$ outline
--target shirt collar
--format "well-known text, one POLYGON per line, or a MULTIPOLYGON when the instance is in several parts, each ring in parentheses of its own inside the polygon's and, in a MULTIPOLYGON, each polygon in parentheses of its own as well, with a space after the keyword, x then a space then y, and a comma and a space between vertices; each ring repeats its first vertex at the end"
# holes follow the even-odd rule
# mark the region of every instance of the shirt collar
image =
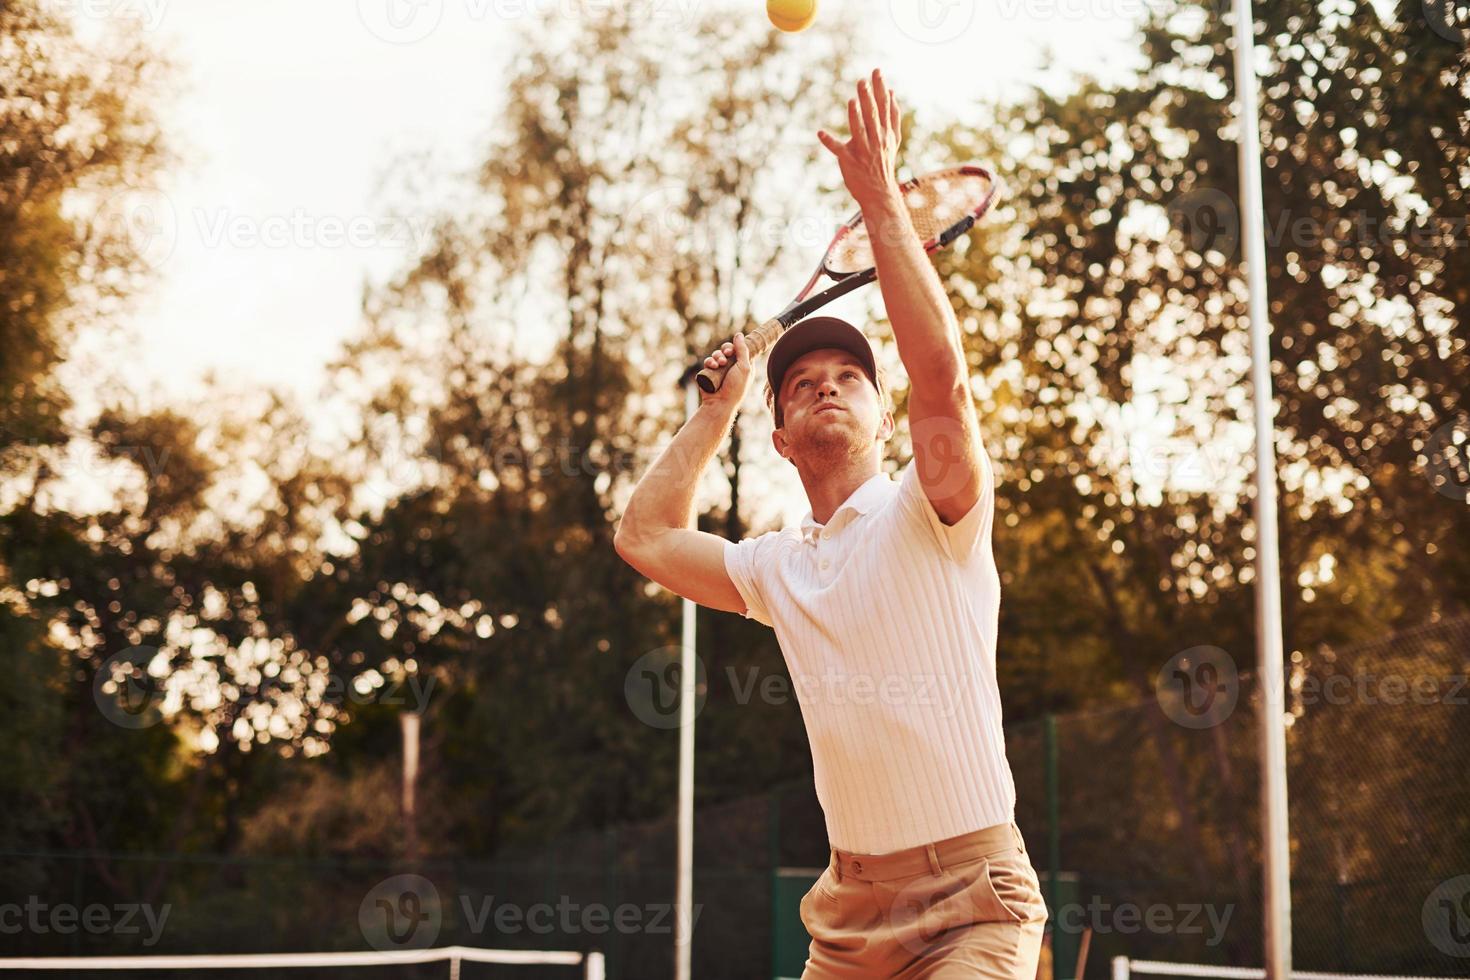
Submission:
POLYGON ((839 524, 839 518, 846 512, 851 512, 853 516, 865 514, 869 512, 884 500, 894 485, 892 478, 885 473, 881 472, 871 477, 850 494, 848 498, 838 507, 826 525, 816 524, 810 509, 801 520, 800 530, 804 541, 811 542, 827 527, 836 528, 839 524))

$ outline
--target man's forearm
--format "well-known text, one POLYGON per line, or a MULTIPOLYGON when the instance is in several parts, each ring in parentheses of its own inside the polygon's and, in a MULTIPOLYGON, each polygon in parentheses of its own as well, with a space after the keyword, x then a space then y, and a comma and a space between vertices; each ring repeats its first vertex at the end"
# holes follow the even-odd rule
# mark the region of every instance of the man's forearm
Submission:
POLYGON ((893 193, 862 204, 863 216, 873 248, 881 291, 903 364, 912 381, 948 383, 963 378, 966 373, 957 320, 935 269, 912 225, 906 206, 895 188, 893 193))
POLYGON ((696 491, 699 479, 730 430, 734 412, 725 405, 705 401, 684 424, 638 483, 624 513, 617 535, 626 542, 636 541, 639 537, 671 528, 686 528, 692 526, 696 491))

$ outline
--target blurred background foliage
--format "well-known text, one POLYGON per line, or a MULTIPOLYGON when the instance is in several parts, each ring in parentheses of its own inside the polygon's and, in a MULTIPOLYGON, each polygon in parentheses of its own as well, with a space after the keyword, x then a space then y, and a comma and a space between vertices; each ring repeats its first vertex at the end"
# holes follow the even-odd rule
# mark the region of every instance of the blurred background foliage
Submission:
MULTIPOLYGON (((863 69, 861 40, 815 28, 799 59, 760 23, 711 16, 698 32, 667 34, 616 11, 528 35, 476 170, 415 205, 435 220, 428 247, 388 285, 365 292, 362 329, 328 373, 321 401, 353 422, 343 443, 324 451, 310 437, 314 407, 272 391, 255 402, 140 410, 128 391, 88 391, 88 412, 59 379, 79 331, 98 330, 147 286, 149 261, 119 216, 186 147, 187 135, 160 132, 156 107, 168 95, 169 66, 141 42, 84 47, 48 5, 21 0, 0 10, 0 627, 7 669, 0 690, 0 849, 17 894, 46 889, 65 851, 110 893, 144 901, 170 893, 182 864, 126 861, 126 853, 399 860, 536 851, 567 837, 665 819, 675 799, 677 733, 641 723, 628 708, 623 681, 639 656, 677 643, 678 604, 616 558, 611 533, 633 483, 683 418, 678 376, 694 357, 782 300, 820 241, 794 242, 803 207, 851 208, 811 134, 833 120, 823 98, 863 69), (398 805, 399 715, 425 711, 418 855, 408 855, 398 805), (79 481, 110 489, 108 505, 80 508, 66 489, 79 481), (153 694, 162 724, 133 724, 139 690, 153 694)), ((1252 668, 1250 404, 1228 25, 1208 2, 1156 8, 1138 39, 1148 67, 1122 85, 1090 79, 985 108, 985 125, 931 118, 908 133, 908 152, 936 162, 987 161, 1006 181, 1003 200, 963 247, 939 260, 963 327, 999 491, 995 548, 1003 577, 1001 684, 1011 724, 1149 700, 1160 667, 1182 649, 1210 643, 1252 668)), ((1470 594, 1466 378, 1470 266, 1467 51, 1427 28, 1422 6, 1291 0, 1257 8, 1287 638, 1295 670, 1325 646, 1347 646, 1465 612, 1470 594)), ((796 705, 746 697, 735 678, 785 676, 772 633, 738 617, 701 613, 701 654, 711 676, 698 732, 697 802, 716 808, 811 772, 796 705)), ((1158 711, 1137 711, 1135 734, 1162 776, 1133 786, 1116 819, 1149 808, 1188 828, 1200 789, 1179 739, 1219 765, 1254 746, 1249 724, 1220 737, 1179 731, 1158 711)), ((757 531, 770 419, 751 410, 708 480, 702 526, 734 538, 757 531)), ((1239 876, 1246 843, 1189 852, 1195 876, 1239 876)), ((1369 798, 1406 792, 1387 762, 1357 785, 1369 798)), ((1423 669, 1463 673, 1464 648, 1449 648, 1423 669)), ((892 362, 891 332, 879 318, 869 326, 892 362)))

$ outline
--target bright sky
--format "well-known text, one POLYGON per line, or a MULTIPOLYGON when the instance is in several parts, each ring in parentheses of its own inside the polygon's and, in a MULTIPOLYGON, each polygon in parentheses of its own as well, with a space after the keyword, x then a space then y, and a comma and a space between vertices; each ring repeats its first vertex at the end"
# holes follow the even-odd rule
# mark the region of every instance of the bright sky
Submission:
MULTIPOLYGON (((164 118, 171 139, 188 160, 162 183, 152 256, 159 279, 134 318, 142 372, 160 395, 187 396, 210 366, 235 383, 286 383, 308 400, 318 393, 322 367, 357 326, 363 283, 384 278, 406 264, 423 229, 391 218, 377 194, 392 161, 419 152, 447 169, 471 161, 501 87, 514 27, 537 12, 570 18, 609 0, 100 0, 53 0, 72 10, 84 31, 105 30, 114 18, 135 18, 183 70, 183 92, 164 118)), ((1058 63, 1101 74, 1136 58, 1130 32, 1146 8, 1139 0, 824 0, 821 17, 840 17, 869 32, 890 83, 911 108, 940 107, 954 115, 1010 86, 1045 81, 1039 68, 1043 46, 1057 52, 1058 63)), ((702 0, 631 0, 680 29, 702 0)), ((719 1, 735 15, 764 19, 761 0, 719 1)))
MULTIPOLYGON (((179 64, 183 89, 163 117, 171 142, 186 158, 146 204, 156 283, 126 326, 135 340, 121 352, 130 386, 160 400, 187 403, 200 393, 203 373, 213 368, 231 388, 284 384, 310 404, 321 390, 324 366, 360 325, 359 307, 365 282, 382 281, 407 264, 424 229, 390 216, 380 189, 393 164, 412 152, 449 174, 472 163, 499 98, 516 29, 535 16, 574 17, 614 0, 76 0, 52 0, 72 13, 84 34, 106 31, 124 17, 141 22, 153 44, 179 64)), ((1154 0, 823 0, 821 18, 840 19, 868 37, 888 80, 908 108, 953 118, 1022 85, 1064 83, 1062 74, 1042 72, 1043 51, 1052 51, 1058 64, 1096 75, 1117 74, 1137 59, 1133 30, 1154 0)), ((641 4, 676 30, 689 29, 699 4, 716 3, 734 15, 765 20, 760 0, 615 0, 641 4)), ((834 96, 834 128, 842 124, 841 102, 834 96)))

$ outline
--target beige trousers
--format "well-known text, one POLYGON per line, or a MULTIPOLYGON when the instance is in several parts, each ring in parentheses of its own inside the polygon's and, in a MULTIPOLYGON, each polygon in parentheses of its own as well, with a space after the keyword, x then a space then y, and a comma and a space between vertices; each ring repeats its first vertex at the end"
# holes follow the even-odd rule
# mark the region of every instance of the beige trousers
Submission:
POLYGON ((1046 915, 1039 884, 1018 828, 1012 823, 884 855, 860 855, 832 848, 830 865, 800 903, 800 916, 812 939, 802 977, 806 980, 891 977, 906 980, 949 980, 975 977, 1035 980, 1046 915))

